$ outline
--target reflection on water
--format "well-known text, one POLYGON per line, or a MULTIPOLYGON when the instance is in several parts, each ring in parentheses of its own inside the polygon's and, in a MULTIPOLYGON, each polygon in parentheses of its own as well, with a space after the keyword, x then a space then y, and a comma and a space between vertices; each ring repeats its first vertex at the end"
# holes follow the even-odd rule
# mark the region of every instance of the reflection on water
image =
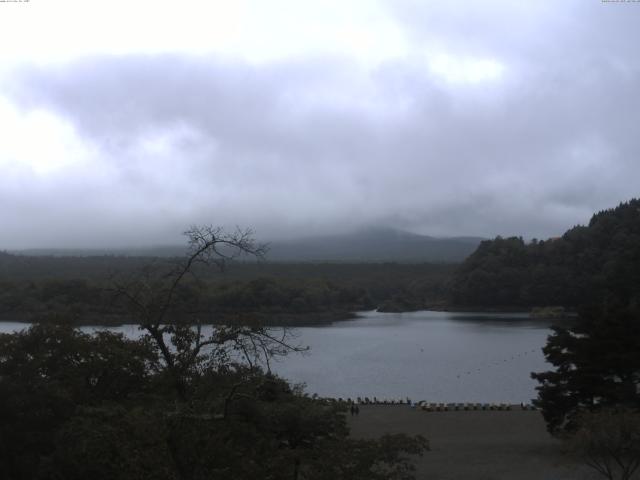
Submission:
MULTIPOLYGON (((272 369, 295 383, 306 383, 308 392, 323 396, 397 398, 408 396, 414 400, 425 400, 437 402, 527 402, 535 396, 535 383, 530 377, 530 372, 549 369, 540 350, 550 332, 550 321, 530 319, 526 314, 463 313, 422 311, 401 314, 395 313, 361 312, 356 319, 319 327, 304 327, 297 329, 297 341, 312 348, 309 354, 292 355, 274 363, 272 369)), ((130 337, 137 337, 140 333, 136 326, 126 325, 110 329, 121 332, 130 337)), ((21 323, 0 323, 0 331, 15 331, 29 326, 21 323)), ((84 327, 84 331, 95 331, 97 327, 84 327)))

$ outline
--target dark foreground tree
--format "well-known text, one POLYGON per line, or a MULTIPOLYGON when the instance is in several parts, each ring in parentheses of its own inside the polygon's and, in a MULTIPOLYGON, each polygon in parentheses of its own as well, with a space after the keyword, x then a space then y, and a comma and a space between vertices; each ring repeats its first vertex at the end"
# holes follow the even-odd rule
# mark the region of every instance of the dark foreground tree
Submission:
POLYGON ((29 330, 11 335, 0 335, 0 478, 17 479, 39 478, 40 472, 51 459, 57 444, 56 436, 66 423, 77 415, 79 406, 94 406, 120 404, 124 407, 138 401, 152 390, 152 379, 157 371, 157 358, 150 345, 143 341, 130 341, 117 334, 106 332, 89 335, 64 325, 34 325, 29 330))
POLYGON ((571 432, 578 427, 576 420, 582 413, 608 407, 640 408, 640 319, 640 314, 635 306, 618 307, 614 306, 594 308, 586 310, 574 327, 566 328, 555 328, 543 350, 548 361, 556 370, 539 373, 532 373, 532 377, 539 381, 537 405, 541 408, 550 433, 571 432))
POLYGON ((157 352, 143 339, 134 341, 115 334, 104 333, 89 335, 65 326, 37 325, 19 333, 0 336, 0 478, 11 480, 36 479, 94 480, 169 479, 412 479, 411 456, 421 454, 426 446, 422 437, 390 436, 377 440, 358 440, 349 438, 343 406, 327 401, 311 399, 279 378, 254 368, 238 366, 227 369, 203 369, 188 381, 186 399, 178 403, 170 380, 163 372, 157 352))
POLYGON ((640 465, 640 318, 633 307, 617 308, 600 307, 585 313, 578 324, 571 328, 555 328, 544 350, 547 360, 557 368, 553 371, 531 374, 540 382, 537 404, 541 407, 549 432, 567 441, 571 451, 579 456, 589 466, 608 479, 629 480, 640 465))
POLYGON ((188 250, 184 258, 170 264, 159 262, 126 279, 114 278, 114 293, 122 299, 131 316, 144 332, 144 337, 156 348, 165 374, 170 377, 178 397, 185 401, 190 379, 201 374, 203 370, 225 369, 234 363, 235 355, 251 366, 265 364, 269 371, 269 362, 272 357, 306 349, 291 342, 292 337, 287 329, 276 329, 263 327, 248 319, 229 325, 222 325, 215 322, 215 318, 192 315, 184 311, 184 296, 198 286, 198 270, 202 268, 217 268, 223 270, 228 262, 240 257, 252 256, 261 259, 266 251, 266 247, 255 242, 252 230, 238 230, 230 234, 218 227, 192 227, 184 233, 188 239, 188 250), (209 332, 204 334, 203 324, 207 324, 209 332))
POLYGON ((579 455, 585 463, 609 480, 630 480, 640 465, 640 412, 624 409, 605 409, 595 413, 585 413, 577 420, 580 426, 576 432, 568 438, 571 450, 579 455))

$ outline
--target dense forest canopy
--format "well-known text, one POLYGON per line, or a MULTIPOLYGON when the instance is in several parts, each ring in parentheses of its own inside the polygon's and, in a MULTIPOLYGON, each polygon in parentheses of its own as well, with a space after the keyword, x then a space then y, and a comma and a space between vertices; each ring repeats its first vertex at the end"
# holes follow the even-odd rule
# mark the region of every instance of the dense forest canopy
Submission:
POLYGON ((574 308, 589 302, 594 297, 603 298, 613 291, 638 299, 640 294, 640 200, 633 199, 618 206, 595 214, 587 226, 575 226, 560 237, 543 241, 533 240, 527 244, 521 237, 501 238, 482 242, 476 251, 466 259, 457 271, 451 284, 451 300, 457 305, 500 306, 530 307, 534 306, 557 305, 574 308))
POLYGON ((283 380, 262 371, 209 356, 203 356, 185 378, 185 391, 179 396, 158 351, 148 339, 128 340, 121 335, 107 332, 89 335, 64 325, 37 325, 20 333, 0 336, 0 476, 9 480, 59 479, 149 480, 212 479, 297 479, 334 480, 413 479, 410 455, 424 452, 425 442, 421 437, 385 436, 378 440, 359 440, 350 438, 343 413, 345 405, 309 397, 283 380))
MULTIPOLYGON (((350 263, 310 263, 234 262, 223 272, 195 267, 199 282, 188 281, 180 288, 180 316, 190 311, 205 321, 228 321, 231 314, 255 314, 268 323, 323 322, 346 317, 353 311, 371 309, 385 305, 414 309, 445 302, 446 296, 446 283, 455 266, 450 264, 350 263)), ((158 268, 169 265, 176 259, 165 258, 109 256, 87 257, 20 256, 0 253, 0 318, 10 320, 39 320, 55 313, 95 323, 127 322, 126 313, 110 291, 110 280, 115 274, 132 275, 150 266, 158 268)))

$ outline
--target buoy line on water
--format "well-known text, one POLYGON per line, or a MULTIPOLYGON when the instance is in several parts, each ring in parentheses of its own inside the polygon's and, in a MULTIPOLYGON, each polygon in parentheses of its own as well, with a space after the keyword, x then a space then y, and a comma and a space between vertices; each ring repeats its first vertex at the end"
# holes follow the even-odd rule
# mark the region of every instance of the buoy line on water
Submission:
POLYGON ((509 358, 500 358, 502 359, 492 361, 488 363, 484 363, 482 367, 478 369, 477 365, 473 368, 457 374, 455 377, 459 379, 474 373, 480 373, 485 368, 493 367, 509 363, 515 360, 531 353, 535 353, 538 349, 531 349, 513 355, 509 358))

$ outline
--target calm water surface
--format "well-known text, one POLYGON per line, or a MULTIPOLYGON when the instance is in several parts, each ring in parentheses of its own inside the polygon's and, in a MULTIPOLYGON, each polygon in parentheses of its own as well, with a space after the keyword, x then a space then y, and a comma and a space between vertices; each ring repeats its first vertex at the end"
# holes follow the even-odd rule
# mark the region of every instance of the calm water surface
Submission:
MULTIPOLYGON (((402 314, 392 313, 362 312, 356 319, 319 327, 296 328, 297 342, 311 347, 309 354, 289 356, 273 364, 272 369, 294 383, 306 383, 308 392, 323 396, 397 398, 408 396, 413 399, 440 402, 527 402, 534 398, 536 382, 530 379, 529 372, 549 369, 540 351, 549 333, 550 322, 529 319, 526 314, 485 314, 422 311, 402 314)), ((127 325, 111 329, 133 337, 139 334, 136 326, 127 325)), ((25 323, 0 323, 0 331, 13 331, 25 328, 25 323)))
POLYGON ((423 311, 402 314, 369 312, 363 313, 355 320, 316 328, 310 327, 298 329, 301 343, 312 346, 310 355, 287 358, 273 368, 292 381, 306 383, 308 392, 322 395, 348 397, 361 396, 395 398, 408 396, 414 400, 421 399, 440 402, 526 402, 535 397, 536 382, 529 377, 530 372, 548 369, 541 350, 550 332, 548 322, 529 319, 527 314, 479 314, 423 311))

